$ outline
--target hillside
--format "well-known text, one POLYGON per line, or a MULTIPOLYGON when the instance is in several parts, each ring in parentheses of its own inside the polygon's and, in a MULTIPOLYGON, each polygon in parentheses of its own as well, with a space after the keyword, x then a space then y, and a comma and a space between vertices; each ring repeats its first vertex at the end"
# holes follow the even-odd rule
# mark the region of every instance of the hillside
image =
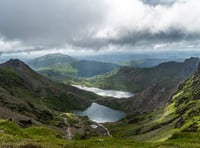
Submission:
POLYGON ((81 83, 86 85, 98 87, 106 89, 123 90, 135 93, 136 95, 130 98, 129 97, 129 101, 123 100, 125 101, 111 101, 116 103, 118 108, 126 112, 147 112, 155 110, 157 108, 163 107, 166 104, 170 97, 176 89, 177 85, 188 78, 194 74, 198 66, 200 59, 198 58, 191 58, 186 60, 183 62, 167 62, 151 68, 139 68, 123 67, 118 70, 113 71, 109 73, 91 78, 88 79, 81 83))
MULTIPOLYGON (((103 137, 94 137, 89 139, 83 140, 67 140, 59 136, 52 130, 43 126, 34 126, 26 128, 22 128, 16 125, 14 122, 6 120, 0 120, 0 125, 1 133, 0 131, 1 141, 0 146, 7 147, 17 146, 21 147, 48 147, 52 148, 57 147, 75 147, 79 148, 86 147, 92 148, 95 147, 100 148, 104 147, 108 148, 115 147, 125 147, 129 148, 134 147, 142 148, 144 147, 148 148, 167 147, 165 148, 176 147, 186 148, 191 147, 199 147, 200 133, 200 120, 199 116, 200 106, 199 102, 200 90, 200 65, 199 70, 190 78, 180 85, 175 93, 171 97, 171 98, 166 106, 155 111, 148 113, 139 113, 131 114, 124 119, 115 123, 107 123, 106 126, 110 131, 112 135, 112 137, 107 136, 103 137)), ((7 81, 3 82, 4 86, 8 85, 12 82, 17 86, 20 86, 18 82, 21 82, 17 79, 13 79, 15 76, 11 77, 14 81, 7 81)), ((74 124, 78 121, 74 121, 75 117, 72 118, 73 115, 69 114, 64 115, 71 119, 71 124, 74 124)), ((4 68, 13 63, 16 66, 23 63, 21 63, 14 61, 9 61, 4 68)), ((81 135, 77 135, 76 138, 80 138, 81 135)), ((23 107, 22 112, 26 111, 23 107)), ((2 94, 3 88, 0 93, 2 94)), ((1 95, 1 101, 3 100, 1 95)), ((1 68, 2 71, 2 65, 1 68)))
MULTIPOLYGON (((28 67, 28 66, 21 61, 16 59, 12 59, 0 65, 0 111, 0 119, 7 119, 17 124, 21 127, 25 128, 34 126, 38 126, 47 127, 58 135, 65 138, 68 133, 67 131, 70 127, 70 138, 78 136, 79 138, 83 137, 86 138, 92 136, 102 135, 106 134, 105 129, 99 126, 97 129, 93 129, 90 125, 95 124, 94 122, 90 121, 86 118, 82 118, 70 113, 76 110, 81 110, 85 109, 90 106, 91 103, 97 99, 100 99, 100 97, 92 93, 87 92, 83 91, 71 86, 57 83, 47 79, 41 76, 28 67)), ((9 124, 8 121, 3 122, 3 124, 9 124)), ((14 127, 13 123, 9 123, 13 125, 14 127)), ((34 132, 34 128, 32 132, 34 132)))
POLYGON ((18 60, 12 60, 0 65, 1 75, 1 81, 2 81, 0 85, 2 87, 8 91, 18 95, 21 94, 22 97, 25 97, 22 95, 30 95, 35 101, 38 100, 33 98, 43 98, 44 101, 48 101, 47 105, 52 108, 63 111, 68 110, 81 108, 81 104, 80 106, 76 103, 75 102, 73 106, 73 102, 80 101, 81 99, 82 104, 88 104, 88 102, 92 96, 90 96, 92 95, 81 90, 79 90, 71 86, 67 85, 60 84, 49 80, 41 76, 28 67, 27 65, 22 62, 18 60))
POLYGON ((177 62, 182 61, 184 60, 180 59, 172 59, 168 58, 170 59, 165 58, 167 59, 152 58, 144 58, 146 59, 142 59, 134 60, 130 61, 129 66, 136 67, 145 67, 143 68, 148 67, 153 67, 158 65, 162 63, 172 61, 172 60, 177 62))
POLYGON ((1 80, 0 87, 0 106, 1 110, 0 117, 7 118, 16 118, 16 120, 21 120, 24 116, 28 116, 32 118, 37 121, 48 122, 48 114, 51 118, 53 112, 63 112, 87 108, 91 104, 92 100, 97 99, 96 95, 77 89, 71 86, 56 83, 45 78, 39 75, 28 67, 27 65, 22 62, 18 60, 10 60, 5 63, 0 65, 0 82, 1 80))
POLYGON ((91 77, 97 75, 103 74, 119 68, 120 66, 115 64, 99 62, 94 61, 80 60, 82 61, 74 62, 72 63, 72 67, 73 67, 78 70, 78 75, 81 77, 91 77))
POLYGON ((62 82, 69 80, 77 81, 82 78, 89 77, 97 75, 106 73, 119 68, 120 66, 115 64, 92 61, 84 60, 79 60, 69 56, 61 54, 50 54, 37 58, 36 58, 28 62, 29 65, 36 71, 42 75, 50 79, 62 82))
POLYGON ((76 61, 76 59, 67 55, 62 54, 58 53, 54 54, 50 54, 36 58, 29 61, 28 64, 35 69, 39 69, 40 68, 53 66, 65 63, 70 63, 76 61))
POLYGON ((171 97, 169 101, 166 106, 150 113, 136 113, 127 117, 127 118, 122 120, 117 123, 112 124, 108 124, 107 127, 111 130, 111 134, 116 137, 133 137, 138 140, 147 141, 158 142, 167 140, 167 143, 172 145, 175 147, 200 147, 199 142, 200 137, 198 136, 200 132, 200 96, 200 65, 199 70, 195 73, 196 74, 184 82, 179 86, 177 90, 171 97), (181 143, 177 144, 180 139, 181 143))
POLYGON ((157 66, 150 68, 140 68, 124 67, 120 68, 117 72, 112 72, 112 73, 89 79, 87 80, 98 87, 104 88, 108 89, 123 90, 129 91, 135 93, 140 92, 153 85, 157 84, 163 87, 168 88, 172 88, 178 84, 178 83, 194 74, 197 68, 198 64, 200 60, 199 58, 192 58, 188 59, 183 62, 168 62, 160 64, 157 66))

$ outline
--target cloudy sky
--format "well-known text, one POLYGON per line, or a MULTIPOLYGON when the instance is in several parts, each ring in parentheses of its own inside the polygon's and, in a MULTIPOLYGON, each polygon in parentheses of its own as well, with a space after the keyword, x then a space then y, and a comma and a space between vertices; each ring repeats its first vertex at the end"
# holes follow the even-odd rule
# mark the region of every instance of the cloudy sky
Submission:
POLYGON ((30 53, 35 54, 59 52, 68 53, 73 55, 77 55, 97 53, 103 53, 121 51, 139 52, 150 51, 181 50, 197 50, 200 46, 200 4, 199 0, 0 0, 0 53, 30 53))

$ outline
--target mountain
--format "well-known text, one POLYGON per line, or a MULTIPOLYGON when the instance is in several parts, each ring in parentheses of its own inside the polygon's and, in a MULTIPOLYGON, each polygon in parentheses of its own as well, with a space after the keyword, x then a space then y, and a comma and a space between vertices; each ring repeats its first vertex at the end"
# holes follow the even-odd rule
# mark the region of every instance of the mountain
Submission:
POLYGON ((69 80, 77 80, 83 77, 89 77, 109 72, 120 67, 119 65, 108 63, 99 62, 93 61, 83 60, 79 60, 69 56, 60 54, 49 54, 51 55, 46 55, 32 60, 27 63, 35 70, 42 75, 50 79, 62 82, 69 80))
POLYGON ((76 59, 67 55, 62 54, 58 53, 54 54, 50 54, 40 57, 33 59, 28 62, 29 65, 35 69, 43 68, 44 67, 48 67, 61 64, 66 63, 70 63, 76 61, 76 59))
MULTIPOLYGON (((90 148, 95 147, 99 148, 104 147, 112 148, 110 147, 136 147, 141 148, 145 147, 149 148, 160 147, 181 147, 185 148, 190 147, 199 147, 200 131, 200 120, 199 116, 200 112, 200 65, 197 72, 181 84, 170 97, 166 106, 161 107, 151 112, 141 112, 131 113, 125 118, 117 122, 113 123, 98 124, 90 121, 85 117, 80 117, 65 111, 72 111, 75 109, 85 108, 90 103, 94 101, 98 96, 78 89, 70 86, 53 82, 39 75, 21 61, 17 60, 12 60, 0 65, 0 119, 0 147, 51 147, 78 147, 88 147, 90 148), (108 135, 109 130, 112 136, 108 135), (87 139, 92 136, 93 138, 87 139)), ((160 86, 155 84, 149 87, 149 101, 152 97, 151 94, 156 93, 160 90, 160 86)), ((185 67, 184 71, 187 75, 192 67, 185 67)), ((186 65, 192 64, 191 60, 185 61, 186 65)), ((147 104, 144 101, 141 108, 147 104)), ((116 99, 122 101, 125 99, 116 99)))
MULTIPOLYGON (((145 66, 142 64, 143 65, 139 65, 144 62, 144 63, 148 64, 150 64, 146 62, 148 61, 153 64, 155 62, 151 61, 152 59, 157 61, 160 62, 176 61, 180 62, 190 57, 200 57, 200 55, 199 51, 182 51, 172 50, 174 51, 169 51, 151 52, 134 53, 132 52, 117 52, 105 54, 89 56, 80 56, 79 59, 86 60, 93 60, 101 62, 106 62, 118 64, 124 66, 131 66, 131 62, 132 60, 135 64, 139 64, 137 67, 140 66, 145 66), (159 60, 164 59, 161 61, 159 60)), ((161 63, 157 63, 155 66, 161 63)), ((152 64, 151 68, 153 66, 152 64)), ((133 64, 132 66, 134 66, 133 64)))
MULTIPOLYGON (((70 138, 74 138, 77 136, 80 138, 87 138, 92 136, 105 135, 107 131, 102 127, 97 125, 96 129, 91 128, 91 124, 97 124, 91 121, 90 121, 85 117, 81 118, 70 112, 86 109, 89 105, 97 99, 101 99, 100 97, 92 93, 81 90, 71 86, 58 83, 51 81, 40 75, 34 71, 27 65, 21 61, 17 59, 12 59, 0 65, 0 111, 0 129, 5 124, 11 125, 18 129, 11 121, 17 124, 21 127, 26 128, 31 128, 35 132, 40 131, 40 127, 31 127, 36 126, 48 127, 47 132, 52 131, 58 135, 62 137, 66 137, 69 132, 65 132, 70 128, 70 138), (6 121, 7 118, 10 121, 6 121)), ((8 132, 15 134, 12 129, 8 132)))
POLYGON ((179 83, 192 75, 196 70, 198 66, 198 64, 200 60, 199 58, 189 58, 191 59, 187 59, 183 62, 168 62, 160 64, 157 66, 149 68, 142 68, 124 67, 120 68, 117 72, 114 72, 110 74, 103 75, 100 77, 95 77, 89 80, 92 82, 97 86, 102 88, 111 89, 125 90, 128 91, 135 93, 140 92, 153 85, 157 84, 167 89, 168 88, 172 88, 176 86, 179 83))
MULTIPOLYGON (((28 115, 35 120, 43 120, 40 118, 40 114, 46 116, 45 114, 49 112, 48 110, 55 112, 63 112, 84 109, 88 107, 94 99, 98 98, 97 96, 88 92, 83 91, 68 85, 60 84, 49 80, 41 76, 35 72, 31 69, 25 64, 21 61, 16 59, 12 59, 7 62, 0 65, 0 82, 1 80, 0 87, 0 108, 6 108, 6 110, 12 110, 13 114, 18 114, 28 115)), ((7 114, 7 118, 16 118, 11 114, 7 114)), ((1 116, 6 116, 4 112, 2 112, 1 116)))
POLYGON ((106 126, 110 129, 112 135, 116 137, 125 137, 134 138, 141 141, 155 142, 159 142, 156 147, 200 147, 199 142, 200 136, 199 138, 200 128, 200 94, 200 64, 198 70, 195 74, 179 85, 175 92, 171 95, 169 100, 165 107, 161 107, 158 109, 148 113, 140 113, 138 112, 134 114, 128 116, 124 119, 116 123, 111 123, 106 126))
POLYGON ((123 67, 117 71, 103 75, 88 79, 85 83, 96 87, 101 87, 101 88, 114 90, 116 89, 128 91, 135 93, 135 95, 127 100, 113 100, 112 103, 108 100, 104 100, 104 104, 109 104, 113 104, 113 106, 117 106, 117 108, 124 111, 128 113, 143 112, 149 112, 161 107, 165 106, 169 99, 176 89, 177 85, 191 76, 196 72, 200 58, 191 58, 186 60, 183 62, 167 62, 151 68, 139 68, 123 67))
POLYGON ((148 67, 153 67, 165 62, 175 61, 177 62, 181 62, 184 60, 180 59, 166 59, 152 58, 148 58, 144 59, 132 60, 129 64, 129 66, 136 67, 145 67, 143 68, 148 67))
POLYGON ((115 64, 99 62, 93 61, 82 60, 80 61, 71 63, 74 68, 78 70, 78 75, 81 77, 91 77, 96 75, 100 75, 101 74, 106 73, 119 68, 120 66, 115 64))

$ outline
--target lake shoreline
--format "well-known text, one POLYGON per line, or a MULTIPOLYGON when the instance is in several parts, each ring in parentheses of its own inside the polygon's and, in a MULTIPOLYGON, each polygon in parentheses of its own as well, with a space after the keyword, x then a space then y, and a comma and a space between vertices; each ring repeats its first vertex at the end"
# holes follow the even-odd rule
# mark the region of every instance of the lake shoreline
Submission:
POLYGON ((119 99, 128 98, 134 96, 134 94, 129 92, 122 91, 112 90, 106 90, 98 88, 93 87, 89 87, 78 85, 71 85, 74 87, 87 91, 92 92, 98 95, 106 97, 111 97, 119 99))
POLYGON ((87 116, 90 120, 95 122, 98 123, 115 122, 125 117, 126 115, 127 114, 119 110, 116 110, 106 106, 98 104, 98 103, 93 102, 90 107, 89 106, 86 110, 82 111, 77 111, 74 113, 80 116, 87 116))

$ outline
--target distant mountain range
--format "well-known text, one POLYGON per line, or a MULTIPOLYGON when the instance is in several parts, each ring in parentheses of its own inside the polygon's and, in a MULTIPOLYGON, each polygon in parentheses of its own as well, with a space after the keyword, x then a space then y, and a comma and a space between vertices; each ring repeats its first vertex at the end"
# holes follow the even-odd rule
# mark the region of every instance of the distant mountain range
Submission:
POLYGON ((120 67, 119 65, 108 63, 98 62, 94 61, 80 60, 74 58, 66 55, 60 54, 50 54, 32 60, 28 62, 29 65, 39 73, 49 78, 54 80, 63 81, 80 78, 83 77, 89 77, 102 74, 116 69, 120 67))
POLYGON ((198 64, 200 60, 199 58, 189 58, 191 59, 187 59, 183 62, 168 62, 160 64, 158 66, 147 68, 140 68, 126 67, 122 67, 116 72, 109 74, 104 75, 97 77, 91 78, 90 81, 95 83, 95 85, 100 87, 102 88, 111 89, 124 90, 134 92, 139 92, 150 86, 154 84, 158 84, 167 88, 169 88, 173 87, 183 80, 194 74, 197 68, 198 64))
POLYGON ((173 51, 147 52, 140 53, 128 52, 119 52, 107 54, 98 55, 88 56, 84 56, 78 57, 79 59, 88 60, 93 60, 101 62, 106 62, 113 63, 124 66, 128 66, 145 67, 151 67, 156 66, 161 63, 166 62, 172 61, 179 62, 183 62, 185 58, 186 59, 192 57, 200 57, 200 52, 198 51, 179 51, 175 50, 173 51))
POLYGON ((58 53, 54 54, 50 54, 40 57, 30 60, 28 63, 29 64, 34 68, 37 69, 45 67, 50 67, 56 65, 67 63, 71 63, 76 61, 78 60, 70 56, 58 53))
MULTIPOLYGON (((200 61, 200 59, 192 57, 182 62, 165 62, 153 67, 144 68, 140 67, 133 67, 119 66, 114 64, 83 60, 78 60, 69 56, 64 55, 60 54, 51 54, 33 60, 28 64, 35 68, 39 73, 48 78, 62 82, 66 82, 75 81, 79 84, 84 85, 93 86, 106 89, 130 91, 137 94, 127 103, 125 100, 125 103, 121 102, 114 105, 105 101, 103 103, 125 111, 126 112, 147 111, 151 111, 158 107, 166 104, 177 85, 195 73, 196 70, 200 61), (33 63, 38 63, 38 66, 33 66, 33 63), (49 59, 51 61, 49 65, 48 63, 49 59), (81 76, 82 79, 78 80, 81 76), (41 66, 39 64, 41 61, 41 66)), ((154 61, 153 59, 151 64, 155 64, 154 61)), ((155 62, 160 62, 163 60, 159 60, 155 62)))
POLYGON ((145 58, 147 59, 143 59, 133 60, 128 63, 129 66, 134 67, 138 67, 142 68, 153 67, 159 65, 159 64, 173 61, 178 62, 182 62, 185 60, 183 59, 166 59, 162 58, 164 59, 154 58, 145 58))
POLYGON ((101 88, 115 90, 123 90, 132 92, 136 94, 135 96, 130 98, 128 102, 127 100, 119 102, 120 109, 126 112, 148 112, 160 107, 165 106, 168 101, 170 97, 176 89, 177 85, 191 76, 196 72, 200 59, 198 58, 191 58, 186 60, 183 62, 167 62, 151 68, 142 68, 122 67, 117 71, 113 72, 103 75, 91 78, 86 80, 85 84, 90 84, 90 86, 100 87, 101 88))

